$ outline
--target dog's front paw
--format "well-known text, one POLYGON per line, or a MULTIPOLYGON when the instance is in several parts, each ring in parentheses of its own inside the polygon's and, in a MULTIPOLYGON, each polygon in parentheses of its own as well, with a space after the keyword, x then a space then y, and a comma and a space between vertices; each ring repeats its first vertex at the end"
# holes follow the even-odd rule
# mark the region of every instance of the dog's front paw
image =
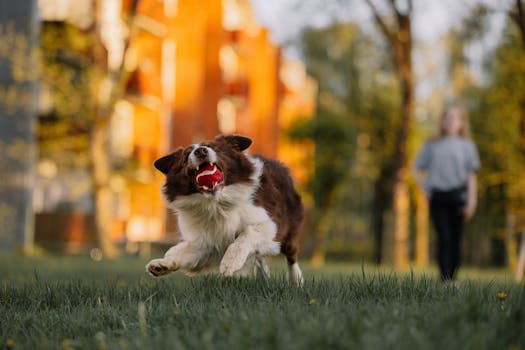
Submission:
POLYGON ((165 259, 154 259, 149 262, 146 266, 146 270, 152 275, 156 277, 162 276, 167 274, 173 271, 177 270, 177 267, 175 266, 169 261, 165 259))
POLYGON ((224 255, 221 261, 220 268, 220 273, 226 276, 233 276, 234 273, 242 269, 249 255, 249 251, 240 244, 233 243, 229 246, 224 255))

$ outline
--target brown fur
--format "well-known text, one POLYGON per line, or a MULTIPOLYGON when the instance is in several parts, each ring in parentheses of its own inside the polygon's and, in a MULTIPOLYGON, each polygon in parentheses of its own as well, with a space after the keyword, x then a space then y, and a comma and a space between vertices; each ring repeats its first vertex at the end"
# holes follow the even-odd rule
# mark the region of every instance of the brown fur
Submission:
POLYGON ((272 219, 278 225, 278 231, 276 239, 281 243, 281 253, 285 255, 289 264, 294 264, 297 260, 299 231, 303 220, 303 208, 300 196, 294 188, 293 181, 287 168, 281 163, 275 160, 263 157, 259 157, 264 161, 264 167, 260 186, 256 194, 255 203, 266 209, 272 219))

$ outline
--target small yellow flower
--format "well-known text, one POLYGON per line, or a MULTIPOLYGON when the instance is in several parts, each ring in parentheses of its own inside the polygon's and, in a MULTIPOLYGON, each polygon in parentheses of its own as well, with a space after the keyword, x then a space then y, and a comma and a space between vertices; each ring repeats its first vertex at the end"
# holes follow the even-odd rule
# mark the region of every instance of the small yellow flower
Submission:
POLYGON ((63 342, 63 350, 74 350, 73 346, 72 341, 68 339, 64 339, 63 342))
POLYGON ((9 349, 13 348, 14 344, 14 340, 12 339, 7 339, 5 343, 6 348, 9 349))
POLYGON ((507 293, 503 292, 498 292, 497 295, 498 299, 502 301, 506 299, 507 297, 507 293))
POLYGON ((309 305, 312 305, 317 304, 317 300, 314 298, 313 298, 309 301, 309 305))
POLYGON ((224 323, 223 327, 224 327, 225 332, 229 333, 231 329, 231 324, 227 323, 224 323))
POLYGON ((175 311, 175 315, 178 316, 180 315, 181 311, 179 308, 176 308, 175 311))
POLYGON ((117 286, 120 287, 125 287, 127 283, 126 280, 120 279, 118 279, 117 282, 117 286))

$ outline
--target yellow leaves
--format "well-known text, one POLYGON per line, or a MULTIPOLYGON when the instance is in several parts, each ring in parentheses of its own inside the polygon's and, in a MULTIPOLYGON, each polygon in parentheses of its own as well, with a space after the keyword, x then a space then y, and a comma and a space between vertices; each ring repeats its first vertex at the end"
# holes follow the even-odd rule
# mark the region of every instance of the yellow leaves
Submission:
POLYGON ((117 287, 118 287, 122 288, 127 286, 127 281, 123 279, 118 279, 117 282, 117 287))
POLYGON ((8 339, 5 341, 5 345, 6 349, 12 349, 14 345, 14 340, 12 339, 8 339))
POLYGON ((500 301, 504 301, 507 297, 508 296, 507 293, 503 292, 499 292, 497 293, 497 297, 500 301))
POLYGON ((73 350, 75 349, 74 346, 77 345, 74 340, 68 339, 64 339, 62 343, 62 346, 63 350, 73 350))

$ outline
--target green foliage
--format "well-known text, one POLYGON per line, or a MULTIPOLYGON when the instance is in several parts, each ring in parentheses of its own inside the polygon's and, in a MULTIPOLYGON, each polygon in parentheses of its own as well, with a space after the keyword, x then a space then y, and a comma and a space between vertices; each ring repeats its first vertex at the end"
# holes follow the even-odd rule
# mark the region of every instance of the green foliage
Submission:
POLYGON ((90 45, 92 41, 89 34, 69 24, 60 22, 43 22, 40 45, 41 59, 41 80, 47 111, 39 120, 38 130, 40 151, 40 157, 54 160, 60 168, 76 168, 87 167, 89 163, 89 134, 96 109, 95 78, 98 74, 90 56, 90 45))
MULTIPOLYGON (((468 46, 481 40, 488 35, 491 19, 494 12, 480 4, 452 33, 450 65, 450 73, 454 89, 460 101, 466 108, 470 117, 472 136, 479 149, 481 161, 481 168, 478 174, 478 187, 479 199, 477 214, 471 224, 467 226, 467 244, 473 247, 487 246, 492 248, 492 261, 500 264, 505 263, 505 252, 500 251, 510 242, 509 219, 511 215, 516 219, 515 231, 522 230, 525 220, 525 180, 523 176, 525 169, 525 155, 520 148, 520 120, 525 114, 525 105, 520 105, 520 101, 525 101, 525 52, 521 44, 520 32, 513 21, 507 21, 503 37, 493 52, 487 52, 483 59, 483 82, 476 81, 469 70, 469 62, 465 53, 468 46)), ((478 262, 487 261, 487 254, 484 260, 478 250, 474 252, 466 251, 478 262)), ((514 250, 508 249, 507 253, 514 250)))
POLYGON ((318 30, 310 29, 305 32, 303 38, 303 48, 308 72, 318 81, 319 93, 317 114, 315 118, 292 128, 291 133, 292 138, 312 139, 316 143, 315 165, 315 174, 310 183, 310 187, 314 195, 316 206, 321 208, 329 206, 334 189, 345 179, 345 175, 349 166, 353 148, 352 142, 355 126, 354 117, 350 112, 345 102, 356 85, 355 65, 352 56, 355 52, 351 48, 358 30, 353 26, 336 25, 324 30, 318 30))
POLYGON ((382 169, 390 165, 394 148, 396 121, 399 109, 399 95, 392 62, 381 54, 382 50, 374 40, 366 35, 353 23, 336 23, 326 29, 307 29, 302 35, 302 50, 308 73, 317 80, 319 88, 316 117, 310 120, 303 121, 292 127, 289 133, 292 138, 313 140, 315 144, 315 173, 309 184, 309 189, 315 200, 314 219, 326 221, 315 226, 317 230, 326 230, 330 236, 326 241, 331 242, 352 239, 351 235, 358 233, 365 236, 369 234, 368 226, 371 200, 374 189, 373 185, 382 169))
POLYGON ((341 181, 345 179, 348 169, 350 156, 352 153, 351 135, 352 130, 349 127, 349 123, 339 115, 326 111, 321 111, 319 107, 318 115, 315 118, 304 120, 294 125, 289 131, 289 135, 291 139, 302 140, 306 139, 315 140, 316 144, 315 169, 315 176, 309 182, 308 186, 310 190, 314 195, 315 202, 320 206, 324 206, 329 205, 330 199, 330 195, 335 188, 341 181))
POLYGON ((525 169, 525 156, 520 149, 520 119, 525 112, 520 104, 525 92, 525 52, 520 45, 520 37, 516 28, 510 26, 507 30, 504 40, 490 59, 487 64, 490 75, 490 80, 485 86, 473 87, 465 91, 464 98, 471 114, 471 120, 473 135, 478 145, 483 166, 480 172, 481 189, 503 184, 506 188, 505 199, 511 207, 517 208, 525 204, 525 180, 523 176, 525 169))
MULTIPOLYGON (((394 136, 392 132, 396 126, 396 114, 399 109, 398 89, 394 75, 392 62, 379 52, 377 44, 358 29, 356 25, 351 23, 338 23, 326 29, 309 29, 303 35, 303 51, 309 72, 319 83, 318 119, 327 119, 324 123, 315 122, 326 130, 326 124, 334 123, 333 129, 346 130, 353 147, 348 149, 347 153, 338 152, 342 155, 354 156, 356 151, 355 138, 361 133, 370 138, 369 147, 374 157, 376 167, 380 167, 389 160, 394 146, 394 136), (345 124, 347 128, 342 128, 340 124, 345 124)), ((332 135, 328 134, 326 138, 322 138, 315 145, 328 148, 339 147, 328 140, 332 135)))
POLYGON ((291 286, 279 275, 267 281, 248 278, 241 279, 209 276, 190 278, 177 273, 165 278, 155 279, 146 275, 141 260, 125 260, 99 263, 80 259, 36 259, 0 257, 0 277, 0 337, 2 347, 10 340, 14 349, 44 349, 53 348, 76 349, 240 349, 247 348, 270 349, 318 349, 341 348, 376 349, 386 348, 407 349, 499 349, 522 348, 525 344, 523 325, 525 314, 525 285, 512 285, 493 279, 489 282, 463 280, 458 289, 445 287, 437 280, 424 275, 398 275, 391 273, 341 269, 337 274, 329 274, 329 270, 306 271, 306 285, 302 289, 291 286))
POLYGON ((486 33, 490 18, 491 13, 489 8, 484 4, 476 4, 471 11, 469 16, 463 19, 460 25, 463 28, 460 32, 459 41, 466 42, 476 40, 482 38, 486 33))

